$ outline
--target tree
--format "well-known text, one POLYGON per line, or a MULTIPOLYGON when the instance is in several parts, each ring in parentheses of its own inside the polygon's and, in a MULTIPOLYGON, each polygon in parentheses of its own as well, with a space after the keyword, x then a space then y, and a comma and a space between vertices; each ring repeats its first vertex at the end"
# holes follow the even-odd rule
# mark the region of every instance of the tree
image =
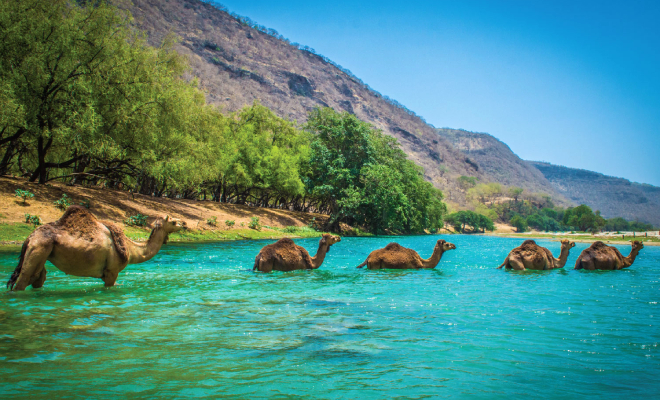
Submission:
POLYGON ((519 232, 525 232, 528 228, 527 222, 524 218, 519 215, 515 215, 510 221, 510 224, 516 228, 518 233, 519 232))
POLYGON ((564 214, 562 221, 564 225, 571 226, 580 231, 584 231, 595 232, 600 230, 605 224, 605 220, 600 216, 600 212, 598 210, 595 214, 590 207, 584 204, 573 208, 568 208, 564 214))
POLYGON ((495 229, 493 222, 487 217, 468 210, 466 211, 461 211, 450 214, 446 217, 445 221, 453 226, 454 230, 458 232, 466 233, 469 231, 465 228, 470 226, 470 232, 476 232, 480 230, 484 231, 489 230, 491 231, 495 229))

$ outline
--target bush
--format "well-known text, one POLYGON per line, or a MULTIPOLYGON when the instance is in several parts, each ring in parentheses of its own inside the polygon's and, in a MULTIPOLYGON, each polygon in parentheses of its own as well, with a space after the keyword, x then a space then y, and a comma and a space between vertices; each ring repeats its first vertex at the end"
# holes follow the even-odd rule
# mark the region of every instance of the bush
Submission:
POLYGON ((136 226, 143 227, 147 225, 147 221, 148 217, 144 215, 138 213, 137 215, 131 216, 124 221, 125 224, 131 226, 136 226))
POLYGON ((233 220, 227 220, 226 219, 225 224, 227 227, 231 227, 235 225, 235 221, 233 220))
POLYGON ((212 216, 206 221, 209 226, 217 227, 217 218, 216 216, 212 216))
POLYGON ((19 197, 23 199, 23 204, 26 204, 27 199, 35 197, 34 196, 34 194, 26 190, 18 189, 16 189, 15 194, 16 197, 19 197))
POLYGON ((38 215, 33 215, 26 213, 25 216, 25 223, 28 224, 32 224, 35 228, 40 225, 42 224, 40 217, 36 216, 38 215))
POLYGON ((294 226, 288 226, 283 229, 283 231, 286 233, 295 233, 298 229, 298 227, 294 226))
POLYGON ((54 204, 57 208, 63 211, 65 210, 72 204, 70 198, 65 194, 64 193, 60 199, 55 201, 54 204))
POLYGON ((510 224, 516 228, 518 233, 519 232, 525 232, 528 228, 527 220, 519 215, 516 215, 510 220, 510 224))
POLYGON ((259 217, 252 217, 249 222, 248 226, 250 229, 261 230, 262 227, 260 223, 259 222, 259 217))
POLYGON ((91 203, 90 200, 86 199, 79 203, 79 204, 84 207, 88 209, 91 207, 91 203))

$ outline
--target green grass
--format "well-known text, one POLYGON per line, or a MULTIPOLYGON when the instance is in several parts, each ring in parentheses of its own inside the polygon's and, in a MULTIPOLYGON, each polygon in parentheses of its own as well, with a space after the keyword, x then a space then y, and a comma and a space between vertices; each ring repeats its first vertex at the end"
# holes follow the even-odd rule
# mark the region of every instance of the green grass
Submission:
MULTIPOLYGON (((249 229, 213 230, 200 230, 190 229, 177 232, 169 236, 170 242, 191 242, 214 241, 240 240, 245 239, 277 239, 285 237, 298 237, 303 238, 320 237, 324 232, 318 232, 310 228, 305 227, 301 228, 294 227, 280 228, 265 227, 260 231, 249 229)), ((126 227, 124 231, 130 239, 143 241, 147 240, 151 230, 134 227, 126 227)))
POLYGON ((31 224, 19 223, 15 223, 11 224, 7 223, 0 223, 0 242, 23 242, 35 228, 31 224))

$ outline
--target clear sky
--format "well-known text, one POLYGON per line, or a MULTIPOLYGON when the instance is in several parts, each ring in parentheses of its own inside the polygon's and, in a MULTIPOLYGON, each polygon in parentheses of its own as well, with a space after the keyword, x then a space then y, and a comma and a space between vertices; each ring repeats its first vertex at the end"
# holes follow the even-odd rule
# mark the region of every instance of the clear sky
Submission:
POLYGON ((351 71, 374 89, 400 102, 437 127, 449 127, 489 133, 506 143, 523 159, 547 161, 556 164, 591 170, 640 182, 660 185, 660 1, 522 0, 389 1, 305 0, 282 1, 270 0, 222 0, 228 9, 278 31, 293 42, 309 46, 351 71))

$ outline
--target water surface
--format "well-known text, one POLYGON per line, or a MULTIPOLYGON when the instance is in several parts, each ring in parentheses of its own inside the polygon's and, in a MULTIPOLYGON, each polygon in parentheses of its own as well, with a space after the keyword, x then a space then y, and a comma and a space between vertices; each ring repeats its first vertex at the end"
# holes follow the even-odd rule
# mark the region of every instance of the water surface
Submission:
MULTIPOLYGON (((151 262, 130 266, 119 276, 119 286, 106 289, 100 280, 67 276, 49 264, 45 287, 18 293, 0 292, 0 398, 128 397, 133 398, 175 397, 302 398, 500 398, 521 397, 616 399, 623 397, 655 397, 660 393, 659 320, 660 247, 645 247, 632 268, 620 271, 573 271, 572 266, 585 244, 579 244, 572 250, 566 270, 518 272, 496 270, 510 249, 523 242, 519 239, 473 236, 444 236, 459 248, 445 254, 435 271, 372 271, 355 269, 369 252, 394 240, 428 258, 438 236, 391 238, 346 238, 334 245, 320 270, 266 274, 252 273, 253 259, 261 247, 274 241, 245 241, 205 244, 168 244, 151 262)), ((17 252, 0 252, 0 276, 4 282, 16 265, 17 252)), ((319 239, 301 239, 296 241, 314 254, 319 239)), ((557 255, 560 243, 538 240, 557 255)), ((619 247, 626 256, 630 246, 619 247)))

